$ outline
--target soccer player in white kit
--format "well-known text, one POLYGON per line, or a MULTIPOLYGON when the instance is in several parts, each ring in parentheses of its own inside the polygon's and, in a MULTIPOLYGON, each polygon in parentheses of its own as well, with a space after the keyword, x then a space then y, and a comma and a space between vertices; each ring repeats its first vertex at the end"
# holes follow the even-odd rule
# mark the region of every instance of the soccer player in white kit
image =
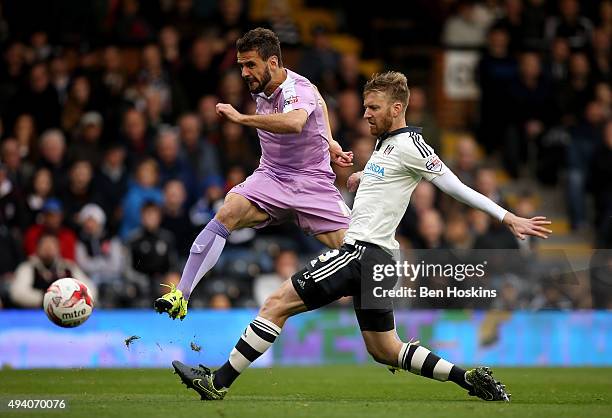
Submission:
POLYGON ((199 393, 204 401, 223 399, 231 385, 241 372, 269 348, 278 336, 286 320, 293 315, 324 306, 344 296, 352 296, 357 319, 368 351, 376 361, 389 366, 394 370, 401 369, 426 377, 441 381, 452 381, 472 395, 488 401, 510 401, 504 385, 494 379, 489 368, 479 367, 467 371, 441 358, 416 342, 402 342, 396 333, 391 298, 372 298, 374 285, 392 289, 398 277, 387 277, 381 282, 373 282, 374 267, 394 265, 393 253, 400 247, 394 237, 396 229, 409 203, 412 192, 421 179, 426 179, 451 196, 500 220, 521 240, 527 235, 547 238, 551 231, 546 228, 550 223, 545 217, 523 218, 514 215, 481 194, 464 185, 445 165, 423 139, 420 128, 406 126, 405 115, 409 94, 406 77, 399 72, 388 72, 374 76, 364 87, 364 117, 368 120, 371 133, 378 137, 375 149, 363 172, 354 174, 349 180, 349 188, 358 189, 351 214, 351 220, 341 248, 328 251, 308 263, 306 267, 284 283, 264 304, 256 317, 247 327, 224 365, 214 372, 205 367, 194 368, 177 361, 173 361, 173 366, 185 384, 199 393))

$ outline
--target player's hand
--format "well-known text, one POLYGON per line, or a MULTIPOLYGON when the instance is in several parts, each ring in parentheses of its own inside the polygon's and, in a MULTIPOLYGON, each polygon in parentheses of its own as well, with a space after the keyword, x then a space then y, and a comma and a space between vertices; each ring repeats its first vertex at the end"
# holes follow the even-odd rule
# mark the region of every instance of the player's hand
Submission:
POLYGON ((237 123, 242 124, 242 118, 244 115, 239 112, 230 104, 222 103, 218 103, 216 106, 216 112, 220 117, 224 117, 233 122, 237 123))
POLYGON ((353 165, 352 161, 353 159, 353 154, 351 151, 345 152, 342 149, 342 148, 338 142, 332 139, 329 142, 329 149, 331 161, 335 164, 341 167, 348 167, 353 165))
POLYGON ((350 192, 356 192, 359 186, 362 173, 361 171, 359 172, 354 173, 348 178, 347 183, 347 187, 349 191, 350 192))
POLYGON ((552 223, 543 216, 537 216, 529 219, 516 216, 508 211, 503 220, 503 223, 507 226, 517 238, 524 240, 528 236, 534 236, 545 239, 553 232, 543 226, 548 225, 552 223))

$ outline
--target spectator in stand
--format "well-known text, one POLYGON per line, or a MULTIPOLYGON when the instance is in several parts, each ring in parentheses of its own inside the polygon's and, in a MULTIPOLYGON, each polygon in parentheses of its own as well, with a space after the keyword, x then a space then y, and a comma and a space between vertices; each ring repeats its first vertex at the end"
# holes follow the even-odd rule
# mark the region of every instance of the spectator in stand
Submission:
POLYGON ((208 176, 202 183, 201 190, 203 191, 202 195, 192 207, 189 212, 190 222, 200 230, 211 220, 212 220, 223 203, 224 195, 225 197, 224 188, 225 183, 222 177, 218 176, 208 176))
POLYGON ((487 28, 476 19, 475 10, 475 5, 473 0, 459 0, 454 5, 455 8, 452 14, 445 22, 442 31, 442 42, 445 47, 467 47, 478 48, 484 45, 485 41, 485 34, 487 28))
POLYGON ((50 197, 54 195, 53 179, 50 171, 45 168, 40 168, 35 172, 26 195, 26 207, 28 223, 30 225, 37 222, 38 216, 44 204, 50 197))
POLYGON ((432 250, 439 249, 445 249, 449 247, 444 238, 444 222, 440 213, 440 212, 434 209, 428 209, 421 213, 418 219, 418 230, 419 238, 415 245, 416 248, 432 250))
POLYGON ((569 59, 571 54, 571 50, 567 39, 563 38, 555 38, 552 43, 549 53, 549 58, 547 62, 547 68, 548 76, 556 89, 557 89, 566 82, 569 76, 569 59))
POLYGON ((161 49, 161 53, 164 67, 167 67, 171 75, 176 76, 183 63, 182 64, 181 49, 180 50, 181 37, 176 26, 171 25, 167 25, 162 27, 159 33, 159 44, 161 49))
POLYGON ((126 86, 128 77, 124 67, 121 52, 118 47, 111 45, 104 48, 102 52, 102 67, 99 75, 98 84, 100 88, 99 91, 100 109, 104 117, 106 125, 114 127, 119 125, 121 118, 120 110, 123 104, 123 93, 126 86))
POLYGON ((15 276, 10 288, 10 297, 15 305, 25 308, 42 308, 44 294, 49 285, 60 278, 71 277, 81 281, 87 285, 95 301, 97 297, 97 288, 86 276, 76 264, 63 258, 60 253, 60 244, 56 236, 52 234, 44 233, 39 238, 36 244, 36 252, 28 260, 19 265, 16 271, 15 276))
POLYGON ((570 129, 571 140, 567 148, 567 199, 570 222, 572 230, 585 230, 588 225, 587 220, 586 197, 586 184, 589 168, 592 164, 595 149, 602 143, 602 127, 605 120, 602 106, 599 102, 593 101, 586 106, 584 115, 576 126, 570 129))
POLYGON ((559 15, 549 18, 546 24, 546 38, 550 41, 557 37, 563 37, 567 39, 572 49, 577 50, 587 48, 593 27, 592 22, 584 16, 580 16, 580 6, 578 0, 559 0, 559 15))
POLYGON ((139 289, 139 293, 144 299, 158 293, 157 285, 162 282, 165 275, 170 271, 176 269, 177 257, 174 237, 171 232, 160 228, 162 217, 161 207, 156 203, 148 201, 141 208, 141 226, 131 234, 126 245, 128 251, 126 275, 129 281, 136 284, 139 289))
POLYGON ((567 127, 575 126, 581 119, 588 102, 592 99, 594 92, 594 88, 590 65, 588 58, 585 53, 580 53, 571 54, 569 62, 569 75, 567 81, 557 87, 555 101, 559 111, 559 118, 562 126, 567 127))
POLYGON ((61 198, 64 208, 64 219, 65 225, 78 232, 79 227, 78 214, 85 205, 89 203, 95 203, 99 204, 102 200, 101 196, 92 183, 93 175, 93 169, 91 163, 86 160, 77 160, 72 165, 70 169, 67 188, 61 194, 61 198))
POLYGON ((126 111, 123 116, 122 132, 123 136, 123 141, 127 148, 127 161, 129 167, 133 166, 138 160, 150 155, 152 147, 153 137, 153 132, 148 128, 145 116, 142 112, 132 107, 126 111))
POLYGON ((5 225, 11 230, 22 231, 27 227, 27 215, 25 211, 25 201, 22 193, 12 182, 9 178, 6 166, 0 162, 0 224, 5 225))
POLYGON ((122 144, 114 142, 109 144, 103 154, 102 161, 96 173, 93 181, 95 189, 99 194, 101 205, 105 212, 108 220, 108 228, 112 233, 116 233, 121 217, 121 201, 127 192, 128 186, 128 173, 125 162, 126 158, 125 148, 122 144))
POLYGON ((164 187, 164 197, 162 209, 163 216, 161 226, 164 229, 171 232, 175 238, 176 246, 178 254, 184 255, 188 254, 192 243, 199 232, 191 222, 185 210, 187 201, 187 195, 183 183, 177 180, 169 180, 164 187))
POLYGON ((448 244, 449 248, 455 249, 466 250, 472 248, 473 242, 473 237, 471 236, 468 223, 464 215, 452 215, 449 216, 444 229, 444 241, 448 244))
POLYGON ((191 46, 190 60, 182 71, 179 78, 183 84, 183 88, 188 98, 189 102, 190 108, 195 108, 200 98, 206 95, 215 94, 219 81, 219 75, 217 71, 219 63, 219 59, 215 54, 213 40, 209 38, 200 37, 195 40, 191 46))
POLYGON ((523 45, 526 50, 544 50, 547 46, 545 36, 545 27, 547 15, 547 7, 546 0, 527 0, 524 5, 524 8, 522 22, 523 45))
MULTIPOLYGON (((612 230, 612 180, 612 145, 612 119, 608 119, 603 127, 603 140, 596 147, 593 160, 590 164, 590 181, 595 203, 595 225, 597 229, 598 240, 600 243, 612 241, 612 236, 604 236, 612 230)), ((600 247, 603 248, 612 248, 610 247, 600 247)))
POLYGON ((54 197, 46 200, 41 210, 41 222, 31 226, 26 231, 24 237, 24 247, 26 255, 32 255, 36 250, 37 243, 41 236, 45 234, 51 234, 57 236, 59 243, 61 256, 71 261, 75 261, 76 235, 71 229, 61 226, 64 218, 62 202, 54 197))
POLYGON ((180 152, 180 144, 177 133, 175 129, 166 128, 161 130, 158 136, 156 146, 156 154, 159 170, 159 184, 164 185, 171 180, 178 180, 182 182, 188 194, 190 202, 195 198, 197 192, 196 188, 197 182, 194 172, 187 159, 182 156, 180 152))
POLYGON ((600 2, 600 7, 598 17, 599 17, 598 24, 606 33, 611 34, 612 32, 612 1, 608 0, 604 0, 600 2))
POLYGON ((593 70, 595 80, 610 83, 612 80, 612 57, 611 38, 612 34, 599 27, 594 30, 592 36, 590 55, 591 67, 593 70))
POLYGON ((73 79, 69 87, 68 97, 63 109, 61 117, 61 123, 62 129, 66 132, 71 133, 75 132, 80 120, 87 111, 92 110, 91 89, 91 85, 89 79, 84 75, 80 75, 73 79))
POLYGON ((75 133, 74 139, 68 150, 69 159, 72 161, 78 160, 87 160, 94 166, 98 165, 100 161, 102 132, 103 132, 103 119, 100 113, 91 111, 86 113, 81 117, 78 128, 75 133))
POLYGON ((136 168, 135 177, 129 186, 123 200, 123 218, 120 230, 120 237, 124 240, 140 225, 141 207, 146 202, 152 202, 161 203, 163 199, 161 191, 158 186, 159 182, 159 171, 157 163, 153 159, 149 158, 140 162, 136 168))
POLYGON ((527 51, 520 56, 519 73, 518 79, 511 83, 509 90, 509 101, 510 123, 505 134, 503 155, 505 168, 513 178, 518 178, 521 165, 526 159, 530 143, 538 143, 545 132, 552 119, 552 97, 550 87, 542 74, 541 61, 539 55, 527 51))
POLYGON ((122 279, 123 265, 123 248, 118 238, 110 236, 105 229, 106 217, 101 207, 95 204, 86 204, 78 214, 78 220, 80 227, 79 240, 76 247, 76 261, 78 265, 93 282, 100 288, 106 285, 112 285, 117 283, 122 279))
MULTIPOLYGON (((509 104, 507 99, 508 91, 508 84, 516 78, 517 70, 516 60, 509 50, 509 35, 507 30, 500 26, 493 26, 489 32, 487 38, 487 46, 481 57, 477 69, 477 76, 481 91, 480 106, 480 127, 478 135, 479 142, 484 146, 488 154, 500 149, 499 133, 503 131, 508 124, 509 110, 509 104)), ((412 105, 412 98, 408 108, 408 112, 412 105)))
POLYGON ((227 173, 233 166, 239 166, 243 167, 250 173, 255 167, 257 162, 254 158, 254 153, 248 140, 245 135, 245 130, 243 126, 229 121, 224 121, 221 126, 221 141, 219 145, 219 152, 221 159, 222 172, 227 173))
POLYGON ((426 137, 427 144, 431 146, 439 155, 442 152, 441 147, 441 133, 435 118, 428 108, 428 103, 425 91, 422 87, 416 86, 410 88, 410 92, 409 105, 406 111, 406 121, 408 125, 423 127, 422 134, 425 139, 426 137))
POLYGON ((182 115, 178 122, 179 130, 179 136, 182 147, 181 153, 183 158, 189 161, 197 176, 198 181, 202 181, 206 177, 214 175, 219 175, 220 171, 219 164, 219 159, 216 147, 211 144, 206 137, 202 137, 201 123, 196 114, 192 113, 182 115))
POLYGON ((367 79, 361 72, 359 67, 360 59, 356 53, 347 52, 341 55, 337 74, 336 79, 337 77, 336 86, 338 91, 351 90, 361 92, 367 81, 367 79))
POLYGON ((219 97, 212 95, 204 95, 198 102, 198 115, 202 123, 202 134, 207 137, 213 144, 217 143, 221 120, 220 119, 216 112, 216 105, 219 101, 219 97))
POLYGON ((505 0, 504 5, 503 16, 493 23, 493 27, 499 27, 506 31, 509 37, 508 44, 509 51, 514 54, 525 49, 524 34, 525 28, 523 20, 524 16, 523 11, 523 5, 522 0, 505 0))
POLYGON ((458 176, 463 183, 471 187, 475 185, 479 161, 477 146, 473 136, 466 134, 461 136, 457 139, 455 153, 455 159, 452 165, 453 172, 458 176))
POLYGON ((24 161, 28 161, 33 164, 38 157, 37 137, 38 138, 34 119, 29 113, 23 113, 18 116, 13 127, 13 137, 16 138, 19 144, 19 150, 20 156, 24 161))
POLYGON ((265 301, 281 284, 283 282, 289 279, 292 275, 298 271, 299 267, 299 260, 296 253, 291 250, 284 250, 279 252, 275 259, 274 269, 274 273, 264 274, 255 278, 253 286, 254 298, 258 306, 263 306, 265 301))
POLYGON ((138 82, 141 89, 155 92, 159 98, 159 105, 161 120, 166 121, 173 120, 176 116, 182 112, 187 105, 184 98, 182 87, 176 82, 169 71, 164 66, 162 54, 160 47, 156 44, 149 44, 143 50, 142 57, 143 67, 138 76, 138 82))
MULTIPOLYGON (((277 34, 284 50, 294 51, 301 43, 301 36, 299 28, 294 17, 294 12, 291 7, 291 3, 284 0, 269 0, 266 12, 267 22, 263 22, 260 26, 267 27, 277 34)), ((289 54, 282 54, 285 56, 289 54)))
POLYGON ((60 126, 60 110, 59 99, 54 88, 50 83, 48 70, 45 63, 40 62, 33 65, 30 70, 29 79, 29 84, 16 95, 13 103, 10 108, 13 116, 8 118, 9 125, 16 120, 17 115, 24 113, 28 113, 32 115, 36 126, 40 131, 60 126))
MULTIPOLYGON (((25 59, 24 44, 13 40, 3 51, 2 60, 0 67, 0 86, 2 93, 0 96, 0 111, 4 115, 13 99, 18 92, 23 77, 28 64, 25 59)), ((5 118, 4 123, 8 122, 5 118)))
POLYGON ((140 0, 123 0, 121 3, 120 13, 113 26, 115 37, 117 41, 127 44, 138 44, 152 39, 153 35, 153 30, 140 11, 140 0))
POLYGON ((70 83, 70 73, 68 69, 67 62, 63 55, 56 55, 51 59, 49 67, 51 82, 57 93, 60 105, 64 106, 67 100, 68 94, 68 90, 70 83))
POLYGON ((168 14, 167 21, 177 29, 182 40, 191 41, 201 30, 202 21, 200 22, 195 12, 193 5, 193 0, 177 0, 172 2, 172 7, 168 14))
POLYGON ((22 160, 19 150, 19 142, 14 138, 7 138, 2 142, 0 154, 1 160, 5 167, 8 177, 16 188, 23 192, 31 180, 34 170, 34 166, 26 160, 22 160))
POLYGON ((329 29, 321 25, 317 25, 312 30, 312 47, 305 50, 299 63, 297 72, 301 74, 324 91, 333 91, 333 87, 335 83, 335 77, 339 68, 340 54, 332 48, 329 29))
POLYGON ((498 186, 496 170, 490 166, 482 166, 476 171, 475 186, 475 190, 492 200, 494 202, 503 207, 507 207, 508 206, 504 199, 502 194, 498 186))
POLYGON ((231 70, 222 75, 221 78, 219 88, 219 96, 221 102, 230 104, 241 111, 246 111, 246 107, 253 101, 248 99, 242 78, 239 71, 231 70))
POLYGON ((38 168, 47 168, 52 174, 57 189, 60 190, 66 185, 66 176, 68 169, 66 154, 66 142, 64 134, 59 129, 54 129, 43 132, 40 138, 40 157, 37 164, 38 168))
POLYGON ((344 147, 345 147, 354 142, 357 137, 360 136, 356 130, 356 128, 363 115, 363 110, 362 99, 355 90, 344 90, 338 94, 338 103, 337 107, 340 125, 338 137, 334 138, 344 147))

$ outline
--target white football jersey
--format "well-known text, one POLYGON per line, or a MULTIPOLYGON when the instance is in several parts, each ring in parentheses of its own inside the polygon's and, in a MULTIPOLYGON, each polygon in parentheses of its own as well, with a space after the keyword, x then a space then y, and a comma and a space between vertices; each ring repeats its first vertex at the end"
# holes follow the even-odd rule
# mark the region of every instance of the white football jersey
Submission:
POLYGON ((408 126, 388 133, 378 138, 375 149, 363 171, 351 214, 350 225, 346 233, 344 243, 351 244, 358 240, 375 244, 389 251, 398 250, 399 244, 395 238, 395 232, 408 206, 412 192, 423 177, 429 181, 446 172, 447 168, 431 147, 425 143, 421 134, 421 128, 408 126))

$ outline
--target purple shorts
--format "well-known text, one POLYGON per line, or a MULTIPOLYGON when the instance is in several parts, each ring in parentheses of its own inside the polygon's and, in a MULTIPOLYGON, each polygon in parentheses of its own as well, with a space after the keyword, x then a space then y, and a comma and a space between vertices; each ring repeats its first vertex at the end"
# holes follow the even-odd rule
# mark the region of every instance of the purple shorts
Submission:
POLYGON ((235 186, 228 192, 242 195, 269 215, 270 219, 255 227, 259 229, 270 224, 274 224, 290 221, 296 222, 305 233, 312 235, 348 228, 350 211, 344 202, 338 190, 329 177, 310 175, 299 175, 293 174, 279 175, 268 169, 260 167, 242 183, 235 186))

